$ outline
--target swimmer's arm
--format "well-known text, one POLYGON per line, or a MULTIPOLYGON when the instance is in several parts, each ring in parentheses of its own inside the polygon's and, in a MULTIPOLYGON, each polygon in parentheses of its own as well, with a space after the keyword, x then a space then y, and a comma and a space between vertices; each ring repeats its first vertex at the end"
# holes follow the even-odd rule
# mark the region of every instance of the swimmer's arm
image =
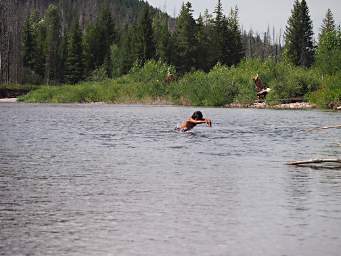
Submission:
POLYGON ((210 128, 212 125, 212 123, 210 119, 194 120, 196 119, 191 118, 187 121, 197 124, 201 124, 206 123, 210 128))

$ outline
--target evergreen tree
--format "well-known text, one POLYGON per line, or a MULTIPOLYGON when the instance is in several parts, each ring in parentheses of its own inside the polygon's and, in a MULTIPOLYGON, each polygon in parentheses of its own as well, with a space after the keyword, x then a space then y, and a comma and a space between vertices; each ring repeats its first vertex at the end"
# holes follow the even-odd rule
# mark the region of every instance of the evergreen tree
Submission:
POLYGON ((211 67, 210 65, 208 56, 210 44, 209 46, 209 38, 207 32, 205 28, 204 21, 200 13, 198 20, 197 18, 196 38, 196 39, 198 43, 197 55, 196 68, 204 71, 208 71, 211 67))
POLYGON ((128 73, 132 66, 135 61, 136 61, 135 56, 133 52, 134 46, 134 37, 136 34, 136 26, 134 25, 130 27, 126 26, 125 27, 125 28, 121 34, 119 45, 120 73, 124 74, 128 73))
POLYGON ((115 27, 112 16, 110 10, 109 6, 103 6, 100 11, 100 13, 96 20, 95 24, 89 24, 86 29, 84 37, 84 44, 85 60, 86 72, 89 73, 94 70, 104 65, 108 76, 111 76, 112 71, 110 69, 109 61, 111 54, 110 46, 116 41, 117 41, 116 36, 115 27))
POLYGON ((43 21, 39 19, 38 12, 34 11, 26 18, 23 29, 23 44, 22 46, 23 66, 28 69, 32 76, 38 76, 40 81, 36 80, 33 82, 41 82, 45 72, 44 67, 45 59, 44 48, 46 37, 46 32, 45 34, 46 29, 43 21))
POLYGON ((69 83, 74 84, 82 80, 83 78, 84 67, 83 62, 83 54, 82 37, 82 33, 80 29, 78 20, 75 21, 67 38, 66 56, 65 65, 65 80, 69 83))
POLYGON ((322 33, 320 38, 316 56, 316 66, 325 73, 329 74, 333 74, 341 71, 341 31, 340 27, 336 29, 322 33))
POLYGON ((61 61, 60 70, 60 77, 61 77, 60 81, 61 83, 65 83, 66 82, 66 78, 65 76, 67 72, 66 67, 67 58, 67 54, 68 48, 67 50, 68 44, 69 33, 65 32, 64 31, 64 36, 62 37, 61 44, 60 49, 61 47, 60 54, 60 63, 61 61))
POLYGON ((47 48, 46 53, 46 82, 47 84, 59 82, 60 78, 60 58, 59 54, 61 42, 61 23, 58 8, 52 4, 48 8, 45 19, 46 19, 47 30, 46 39, 46 44, 47 48))
POLYGON ((98 44, 99 39, 98 32, 96 29, 96 26, 92 24, 88 24, 86 27, 85 32, 83 36, 84 53, 84 57, 85 73, 87 74, 91 73, 91 71, 95 70, 99 65, 99 63, 97 55, 97 50, 99 47, 99 42, 98 44))
MULTIPOLYGON (((204 36, 207 40, 203 47, 206 47, 206 51, 205 53, 207 56, 206 60, 207 64, 201 64, 198 66, 202 65, 206 67, 203 69, 207 71, 209 70, 217 63, 216 40, 215 19, 214 19, 212 14, 209 14, 207 8, 204 12, 203 18, 204 30, 204 36)), ((198 24, 198 30, 201 30, 200 26, 202 25, 198 24)), ((199 42, 199 47, 202 47, 201 43, 199 42)), ((202 39, 197 39, 200 41, 202 39)), ((201 32, 196 32, 199 33, 201 32)))
POLYGON ((324 17, 323 22, 321 28, 321 32, 319 36, 320 39, 325 33, 335 31, 335 22, 333 16, 333 15, 330 9, 328 9, 325 18, 324 17))
POLYGON ((285 56, 288 61, 295 64, 295 65, 299 65, 299 58, 300 54, 302 30, 301 25, 301 17, 300 10, 301 6, 299 0, 295 0, 293 9, 292 9, 290 18, 289 18, 285 33, 286 40, 285 45, 285 56))
POLYGON ((34 68, 34 54, 36 46, 35 43, 33 27, 31 16, 30 17, 29 15, 25 21, 23 28, 23 66, 31 69, 32 71, 34 68))
POLYGON ((292 12, 292 14, 288 21, 285 34, 286 38, 285 52, 284 53, 287 60, 295 65, 300 65, 306 67, 311 66, 314 60, 314 54, 313 35, 312 22, 309 15, 309 10, 305 0, 299 1, 300 0, 295 0, 294 6, 292 12))
POLYGON ((111 52, 112 68, 112 77, 115 78, 120 76, 121 74, 121 66, 120 49, 117 44, 113 44, 111 48, 111 52))
POLYGON ((230 52, 229 57, 226 64, 231 65, 233 65, 238 64, 244 55, 244 51, 242 41, 241 33, 239 25, 238 16, 238 9, 236 6, 235 9, 231 9, 230 14, 227 20, 229 22, 227 22, 229 37, 230 41, 228 42, 230 46, 229 48, 230 52))
POLYGON ((46 42, 47 31, 46 20, 42 19, 40 19, 37 12, 32 13, 32 18, 34 26, 34 32, 35 44, 36 48, 34 52, 34 68, 33 70, 42 78, 46 77, 45 76, 45 72, 46 54, 47 49, 46 42))
POLYGON ((195 28, 196 24, 192 14, 192 9, 191 3, 187 2, 187 3, 182 5, 179 17, 177 19, 176 30, 174 34, 174 40, 176 56, 175 59, 175 65, 179 73, 184 73, 189 71, 195 68, 196 62, 197 47, 197 43, 195 35, 195 28))
POLYGON ((309 14, 309 10, 307 4, 305 0, 302 0, 301 3, 302 22, 303 40, 303 44, 301 48, 300 65, 304 66, 305 67, 309 67, 313 64, 314 60, 315 51, 313 37, 314 33, 313 32, 313 28, 312 21, 309 14))
POLYGON ((135 53, 135 59, 137 60, 143 65, 147 60, 155 58, 156 49, 154 39, 154 34, 152 24, 152 20, 151 15, 149 9, 150 9, 149 5, 146 5, 143 10, 140 17, 139 18, 138 23, 136 28, 135 41, 134 39, 135 47, 134 51, 135 53))
POLYGON ((226 42, 229 39, 225 37, 228 36, 227 32, 227 22, 223 12, 221 0, 218 0, 218 2, 214 12, 215 14, 214 24, 213 31, 213 35, 212 42, 214 43, 213 47, 214 51, 212 52, 213 54, 213 62, 215 63, 219 62, 221 63, 225 63, 225 61, 228 57, 228 51, 227 47, 226 42))
POLYGON ((210 15, 208 9, 205 9, 204 14, 202 20, 203 18, 203 22, 206 28, 207 27, 208 27, 212 25, 213 23, 213 18, 211 14, 210 15))
POLYGON ((98 52, 99 57, 98 64, 101 65, 104 61, 107 56, 110 55, 110 49, 111 45, 115 42, 116 38, 115 31, 115 27, 113 19, 111 14, 110 9, 108 6, 104 6, 102 9, 96 24, 96 28, 98 31, 98 37, 99 48, 97 54, 98 52))
POLYGON ((169 63, 170 61, 170 34, 168 28, 168 17, 160 14, 154 17, 153 22, 153 28, 155 41, 156 53, 155 51, 156 57, 156 58, 164 62, 169 63))

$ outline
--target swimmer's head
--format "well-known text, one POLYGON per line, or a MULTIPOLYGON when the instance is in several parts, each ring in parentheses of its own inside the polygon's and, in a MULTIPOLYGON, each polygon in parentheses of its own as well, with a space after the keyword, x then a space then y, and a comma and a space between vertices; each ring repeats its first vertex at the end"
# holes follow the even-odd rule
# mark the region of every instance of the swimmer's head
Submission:
POLYGON ((203 115, 201 111, 195 111, 192 116, 192 118, 196 120, 200 120, 203 119, 203 115))

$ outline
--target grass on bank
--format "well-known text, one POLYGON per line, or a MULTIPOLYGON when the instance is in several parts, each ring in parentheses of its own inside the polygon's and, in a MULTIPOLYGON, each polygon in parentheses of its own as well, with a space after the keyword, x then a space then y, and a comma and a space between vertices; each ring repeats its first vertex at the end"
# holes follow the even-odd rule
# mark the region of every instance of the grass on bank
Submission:
POLYGON ((134 66, 129 74, 116 79, 93 82, 84 82, 76 85, 44 86, 31 92, 24 96, 19 98, 20 101, 31 102, 57 103, 90 102, 123 103, 142 103, 165 102, 183 105, 204 106, 223 106, 230 103, 239 103, 246 104, 254 102, 256 94, 252 77, 259 74, 263 81, 271 90, 267 98, 268 103, 278 103, 285 99, 302 97, 322 107, 327 107, 332 102, 341 102, 341 74, 326 76, 316 69, 307 69, 293 66, 283 62, 275 62, 271 60, 248 59, 243 61, 236 67, 228 67, 218 64, 208 73, 197 71, 187 74, 171 83, 164 82, 169 71, 176 76, 174 67, 155 61, 149 61, 142 67, 134 66))

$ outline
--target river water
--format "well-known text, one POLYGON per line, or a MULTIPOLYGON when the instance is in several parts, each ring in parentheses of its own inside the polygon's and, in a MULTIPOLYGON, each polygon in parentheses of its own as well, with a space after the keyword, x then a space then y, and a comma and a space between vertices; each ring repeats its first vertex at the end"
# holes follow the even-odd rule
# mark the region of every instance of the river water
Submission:
POLYGON ((308 132, 308 128, 341 124, 341 114, 317 111, 287 111, 213 108, 201 108, 203 114, 213 120, 213 127, 198 126, 188 133, 175 132, 174 127, 198 109, 194 108, 159 106, 83 105, 46 105, 0 104, 0 255, 242 255, 324 255, 341 255, 341 169, 327 168, 294 167, 286 165, 287 161, 317 158, 335 158, 341 155, 341 129, 315 130, 308 132))

